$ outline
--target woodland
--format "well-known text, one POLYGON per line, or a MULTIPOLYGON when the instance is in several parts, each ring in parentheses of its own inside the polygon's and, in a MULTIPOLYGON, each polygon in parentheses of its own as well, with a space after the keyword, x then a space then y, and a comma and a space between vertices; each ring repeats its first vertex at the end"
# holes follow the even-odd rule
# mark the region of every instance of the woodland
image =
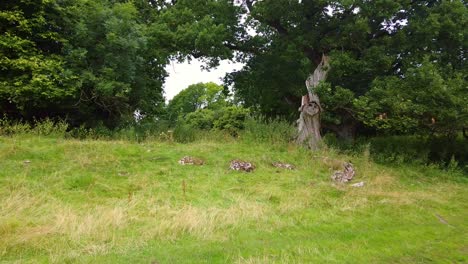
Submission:
MULTIPOLYGON (((0 3, 0 111, 9 119, 29 122, 46 118, 66 120, 73 127, 95 127, 101 125, 111 129, 128 124, 134 120, 135 111, 139 112, 145 121, 157 123, 162 120, 174 120, 181 112, 166 105, 162 86, 167 75, 165 67, 171 60, 202 59, 209 70, 225 59, 246 63, 244 69, 226 74, 223 95, 231 105, 247 108, 254 114, 293 121, 299 118, 299 106, 305 119, 320 115, 320 129, 334 133, 340 138, 351 139, 359 135, 376 135, 434 134, 455 137, 467 126, 467 77, 466 56, 467 7, 465 1, 355 0, 292 1, 288 0, 243 1, 223 0, 134 0, 130 1, 92 0, 5 0, 0 3), (323 75, 312 81, 315 70, 321 70, 323 75)), ((210 108, 200 104, 191 110, 210 108)))

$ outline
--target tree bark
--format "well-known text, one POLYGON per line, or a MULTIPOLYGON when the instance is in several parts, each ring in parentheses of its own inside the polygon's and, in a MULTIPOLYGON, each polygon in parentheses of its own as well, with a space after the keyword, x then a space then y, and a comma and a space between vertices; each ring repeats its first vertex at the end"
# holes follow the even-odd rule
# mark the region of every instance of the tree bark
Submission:
POLYGON ((321 137, 320 130, 321 126, 320 121, 320 115, 323 110, 320 104, 319 98, 314 89, 320 82, 325 80, 330 67, 329 66, 329 56, 323 55, 320 63, 311 75, 310 74, 305 83, 308 91, 308 94, 302 97, 302 106, 299 108, 300 116, 297 122, 298 124, 298 136, 296 140, 297 144, 306 144, 313 150, 318 149, 321 141, 321 137))

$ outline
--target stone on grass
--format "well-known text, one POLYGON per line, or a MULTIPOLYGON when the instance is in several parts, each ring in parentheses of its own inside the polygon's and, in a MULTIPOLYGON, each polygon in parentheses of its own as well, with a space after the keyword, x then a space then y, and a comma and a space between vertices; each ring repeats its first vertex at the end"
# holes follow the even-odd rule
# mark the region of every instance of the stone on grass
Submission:
POLYGON ((361 182, 355 183, 350 185, 350 186, 355 187, 362 187, 366 184, 362 181, 361 182))
POLYGON ((344 167, 342 171, 335 171, 331 177, 332 179, 333 180, 337 182, 344 183, 348 182, 352 180, 355 174, 355 172, 354 168, 352 164, 348 162, 345 162, 343 166, 344 167))
POLYGON ((232 170, 249 172, 253 171, 255 168, 255 166, 250 162, 248 162, 240 160, 232 160, 230 163, 230 169, 232 170))
POLYGON ((273 165, 273 166, 277 168, 287 169, 290 170, 294 170, 295 168, 295 166, 291 164, 279 162, 275 162, 271 164, 273 165))
POLYGON ((204 161, 202 159, 188 156, 186 156, 184 157, 178 161, 179 164, 184 165, 204 165, 204 161))

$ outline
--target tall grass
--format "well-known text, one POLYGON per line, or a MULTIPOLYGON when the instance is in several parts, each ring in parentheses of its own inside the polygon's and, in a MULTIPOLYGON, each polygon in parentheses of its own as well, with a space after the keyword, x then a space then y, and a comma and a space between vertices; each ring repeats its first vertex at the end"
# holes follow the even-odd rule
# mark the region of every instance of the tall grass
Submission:
POLYGON ((244 139, 244 140, 254 142, 265 142, 273 144, 284 144, 293 141, 296 131, 293 125, 286 121, 281 119, 268 119, 264 117, 253 117, 246 120, 245 124, 245 128, 242 134, 244 139))
POLYGON ((63 120, 53 120, 48 118, 41 120, 36 120, 31 124, 23 122, 10 120, 4 117, 0 121, 0 135, 7 135, 5 136, 14 135, 29 134, 41 136, 46 136, 63 137, 66 135, 69 125, 63 120))
MULTIPOLYGON (((244 129, 234 134, 229 131, 216 129, 202 130, 179 121, 173 128, 167 121, 132 123, 112 130, 103 126, 91 128, 80 127, 70 128, 64 120, 56 120, 46 119, 29 123, 9 120, 5 118, 0 119, 0 135, 10 136, 15 135, 26 135, 49 136, 67 138, 113 140, 124 140, 140 142, 149 141, 188 143, 199 141, 225 142, 235 140, 241 140, 250 144, 263 143, 279 146, 285 146, 294 140, 296 133, 294 125, 282 119, 269 119, 261 117, 250 117, 245 120, 244 129)), ((379 163, 433 165, 449 169, 461 169, 468 173, 468 141, 460 136, 456 139, 416 136, 384 136, 369 138, 360 138, 352 142, 339 140, 331 134, 326 134, 324 140, 327 146, 345 154, 358 154, 367 153, 370 159, 379 163)))

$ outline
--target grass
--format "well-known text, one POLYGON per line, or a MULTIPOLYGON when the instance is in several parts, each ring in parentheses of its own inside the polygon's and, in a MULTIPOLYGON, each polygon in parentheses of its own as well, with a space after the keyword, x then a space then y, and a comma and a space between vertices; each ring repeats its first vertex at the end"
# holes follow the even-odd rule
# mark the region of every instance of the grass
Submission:
POLYGON ((0 263, 427 263, 468 263, 468 181, 466 175, 456 171, 447 172, 436 168, 400 165, 386 166, 372 163, 367 155, 341 156, 331 149, 310 153, 293 145, 260 143, 233 140, 215 141, 203 140, 188 144, 151 141, 138 143, 126 141, 78 140, 27 135, 0 137, 0 263), (360 189, 330 182, 330 171, 323 157, 353 161, 357 170, 356 181, 363 181, 367 184, 360 189), (258 168, 252 173, 228 171, 229 161, 237 158, 252 161, 258 168), (187 154, 206 160, 205 166, 181 166, 176 161, 187 154), (275 161, 291 162, 298 167, 293 171, 278 170, 269 164, 275 161))

